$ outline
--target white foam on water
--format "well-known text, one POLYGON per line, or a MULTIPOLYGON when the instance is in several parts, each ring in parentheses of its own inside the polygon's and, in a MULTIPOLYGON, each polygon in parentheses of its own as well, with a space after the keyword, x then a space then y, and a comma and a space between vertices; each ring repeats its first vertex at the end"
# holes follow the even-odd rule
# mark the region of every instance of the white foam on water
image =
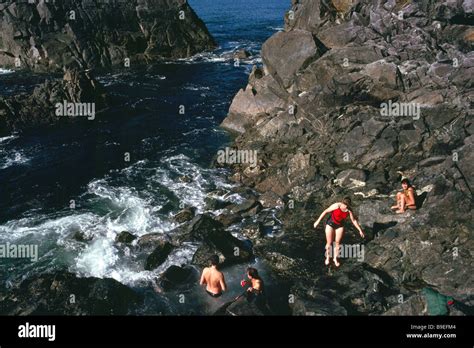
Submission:
POLYGON ((210 87, 205 86, 201 86, 193 84, 187 84, 182 88, 184 89, 194 91, 199 91, 210 90, 210 87))
POLYGON ((141 198, 131 187, 114 187, 108 184, 105 179, 99 179, 88 184, 88 193, 92 194, 109 204, 109 208, 115 213, 113 216, 107 216, 105 222, 105 229, 115 234, 119 233, 123 231, 128 231, 139 236, 152 232, 165 232, 175 227, 175 224, 162 220, 160 217, 153 213, 161 207, 154 207, 151 199, 141 198))
POLYGON ((177 197, 182 205, 195 207, 200 214, 205 210, 205 200, 207 196, 207 192, 212 185, 218 188, 228 189, 235 186, 226 182, 224 177, 220 175, 216 169, 204 169, 192 163, 188 157, 183 154, 169 157, 162 160, 163 165, 158 169, 152 179, 168 189, 177 197), (180 180, 181 177, 189 178, 189 180, 180 180))
MULTIPOLYGON (((49 213, 40 213, 31 210, 26 217, 0 225, 0 240, 13 241, 26 237, 41 240, 48 238, 53 241, 47 250, 42 250, 42 255, 53 262, 58 250, 62 256, 66 253, 70 271, 75 272, 80 276, 109 277, 128 285, 139 285, 153 280, 170 266, 189 264, 198 246, 192 243, 185 243, 178 248, 174 249, 165 262, 153 271, 144 271, 142 258, 139 262, 133 251, 127 255, 123 247, 115 242, 118 232, 127 231, 138 236, 150 233, 165 233, 179 226, 169 218, 176 212, 165 215, 159 212, 170 199, 162 194, 163 187, 171 191, 182 204, 196 207, 199 212, 204 212, 207 193, 210 189, 229 189, 236 185, 227 182, 222 169, 205 169, 194 163, 186 155, 171 155, 162 159, 158 168, 151 166, 148 160, 138 162, 125 169, 113 171, 113 175, 91 181, 87 186, 87 191, 77 199, 77 209, 65 209, 59 212, 49 213), (129 184, 138 178, 143 178, 145 189, 139 191, 129 184), (71 237, 78 232, 82 233, 89 242, 80 242, 71 237), (189 182, 180 178, 185 176, 191 178, 189 182)), ((229 195, 228 200, 239 201, 239 195, 229 195)))
POLYGON ((51 216, 43 215, 31 217, 26 217, 21 219, 8 221, 8 222, 0 226, 0 239, 4 240, 13 241, 31 234, 38 236, 44 236, 52 234, 56 234, 61 237, 65 237, 77 231, 85 231, 87 234, 92 235, 96 232, 99 227, 100 216, 90 213, 85 213, 83 214, 72 214, 64 216, 51 216))
POLYGON ((14 72, 13 70, 6 69, 0 68, 0 75, 6 74, 10 74, 14 72))
POLYGON ((184 243, 181 247, 174 250, 168 257, 166 261, 153 271, 147 271, 143 270, 143 260, 137 263, 129 257, 120 257, 116 244, 112 239, 104 237, 97 240, 85 248, 75 259, 75 265, 71 267, 71 271, 78 273, 80 276, 104 278, 112 278, 124 284, 131 286, 143 284, 154 280, 171 265, 175 265, 179 266, 190 263, 194 254, 198 246, 190 243, 184 243))
POLYGON ((78 272, 87 276, 100 277, 98 278, 106 277, 110 272, 111 267, 119 260, 119 257, 116 249, 108 238, 100 238, 87 247, 76 259, 76 263, 75 267, 78 272))
POLYGON ((30 158, 26 157, 22 151, 15 151, 8 153, 7 154, 5 150, 1 149, 0 150, 0 170, 3 169, 18 165, 22 165, 27 164, 30 160, 30 158))
POLYGON ((19 137, 16 135, 9 135, 11 136, 1 137, 0 138, 0 144, 7 143, 8 143, 13 140, 17 139, 19 137))

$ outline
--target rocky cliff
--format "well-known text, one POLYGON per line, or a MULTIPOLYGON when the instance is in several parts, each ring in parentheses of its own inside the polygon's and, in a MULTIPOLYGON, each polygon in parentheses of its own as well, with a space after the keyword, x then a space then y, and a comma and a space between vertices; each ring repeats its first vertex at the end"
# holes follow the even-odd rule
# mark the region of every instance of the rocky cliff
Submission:
POLYGON ((106 69, 148 62, 163 58, 183 58, 215 47, 215 43, 204 24, 197 16, 185 0, 138 0, 132 1, 110 0, 67 0, 57 1, 53 0, 17 1, 10 0, 0 3, 0 66, 8 68, 24 68, 35 71, 62 71, 63 67, 86 68, 102 68, 106 69))
POLYGON ((0 137, 12 132, 36 129, 40 126, 49 126, 68 123, 74 118, 57 117, 56 108, 57 103, 73 103, 92 104, 98 113, 107 106, 104 92, 90 70, 105 71, 117 68, 129 68, 166 59, 184 58, 215 47, 216 43, 205 26, 185 0, 137 0, 133 1, 111 0, 71 0, 57 1, 53 0, 17 1, 8 0, 0 3, 0 67, 37 73, 65 73, 64 80, 50 80, 35 89, 31 95, 23 93, 12 97, 0 97, 0 137))
MULTIPOLYGON (((474 281, 473 277, 474 221, 472 212, 474 125, 472 119, 474 68, 474 7, 472 1, 346 0, 293 0, 291 10, 286 14, 284 31, 273 35, 262 47, 263 67, 254 67, 247 87, 238 92, 222 127, 238 134, 234 146, 241 150, 257 150, 259 163, 254 168, 247 164, 234 165, 233 180, 258 190, 263 207, 276 207, 285 230, 280 238, 255 237, 257 255, 269 261, 277 272, 293 283, 292 293, 298 298, 293 305, 293 314, 427 314, 426 301, 420 290, 429 288, 454 298, 464 310, 451 308, 451 314, 472 313, 474 281), (348 260, 336 272, 324 270, 324 233, 322 229, 314 230, 311 225, 326 207, 348 194, 355 202, 355 211, 367 235, 363 262, 348 260), (420 196, 420 209, 397 215, 390 211, 402 176, 412 179, 420 196)), ((350 229, 343 243, 354 244, 362 243, 350 229)))

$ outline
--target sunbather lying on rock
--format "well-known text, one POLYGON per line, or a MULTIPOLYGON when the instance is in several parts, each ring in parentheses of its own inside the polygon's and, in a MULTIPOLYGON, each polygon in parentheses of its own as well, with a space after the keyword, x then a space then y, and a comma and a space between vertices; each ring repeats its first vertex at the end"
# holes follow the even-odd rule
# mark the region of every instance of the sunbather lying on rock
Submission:
POLYGON ((401 181, 403 192, 398 192, 396 196, 397 204, 391 207, 392 210, 396 210, 396 213, 400 214, 403 213, 408 209, 416 210, 416 195, 414 187, 411 184, 409 180, 405 178, 401 181))
POLYGON ((341 202, 333 204, 325 210, 314 224, 315 229, 326 214, 331 213, 326 222, 325 230, 326 238, 326 257, 325 264, 329 265, 330 261, 332 244, 335 238, 334 259, 334 263, 338 268, 340 264, 337 259, 339 255, 339 250, 342 239, 344 235, 344 227, 343 222, 349 216, 353 224, 359 232, 361 237, 366 238, 358 222, 350 209, 351 201, 350 197, 346 197, 341 202))

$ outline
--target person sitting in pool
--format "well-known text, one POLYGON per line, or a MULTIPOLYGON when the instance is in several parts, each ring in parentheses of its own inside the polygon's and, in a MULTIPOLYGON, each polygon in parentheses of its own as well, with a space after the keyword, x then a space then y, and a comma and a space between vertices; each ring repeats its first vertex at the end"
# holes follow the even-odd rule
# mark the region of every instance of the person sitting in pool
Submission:
POLYGON ((396 196, 397 204, 391 207, 392 210, 396 210, 396 213, 400 214, 405 212, 407 209, 416 210, 416 195, 414 187, 411 184, 409 180, 405 178, 401 181, 403 192, 398 192, 396 196))
POLYGON ((247 300, 250 302, 254 301, 257 307, 264 313, 270 313, 266 298, 264 281, 260 276, 257 269, 250 267, 247 270, 247 276, 248 280, 241 280, 241 286, 244 287, 248 286, 246 293, 247 300))
POLYGON ((209 267, 204 268, 200 281, 200 285, 206 285, 206 292, 212 297, 217 298, 221 296, 223 292, 227 290, 224 274, 218 270, 219 262, 219 257, 216 255, 212 255, 209 260, 209 267))
POLYGON ((331 251, 333 241, 335 240, 334 255, 334 263, 337 267, 341 266, 337 259, 339 255, 340 244, 344 235, 344 227, 343 223, 346 218, 350 217, 351 221, 359 232, 361 237, 366 238, 358 222, 355 218, 350 208, 351 204, 351 200, 349 197, 345 197, 341 202, 333 204, 325 210, 323 212, 314 224, 314 228, 318 228, 317 227, 326 214, 331 213, 326 222, 325 230, 326 238, 326 244, 325 248, 326 250, 325 257, 326 255, 325 265, 330 265, 331 251))
POLYGON ((257 269, 250 267, 247 270, 247 276, 249 280, 250 281, 243 280, 242 279, 241 284, 243 287, 248 286, 247 291, 256 295, 260 295, 263 294, 264 290, 264 285, 263 281, 259 275, 257 269))

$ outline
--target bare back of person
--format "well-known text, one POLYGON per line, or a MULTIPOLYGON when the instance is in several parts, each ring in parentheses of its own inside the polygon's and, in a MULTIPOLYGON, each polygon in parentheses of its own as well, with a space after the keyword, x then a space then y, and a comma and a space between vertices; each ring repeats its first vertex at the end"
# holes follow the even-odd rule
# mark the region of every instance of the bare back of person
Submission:
POLYGON ((220 295, 226 288, 224 277, 222 273, 214 267, 206 267, 203 272, 203 283, 206 284, 206 290, 212 294, 216 295, 220 295))

